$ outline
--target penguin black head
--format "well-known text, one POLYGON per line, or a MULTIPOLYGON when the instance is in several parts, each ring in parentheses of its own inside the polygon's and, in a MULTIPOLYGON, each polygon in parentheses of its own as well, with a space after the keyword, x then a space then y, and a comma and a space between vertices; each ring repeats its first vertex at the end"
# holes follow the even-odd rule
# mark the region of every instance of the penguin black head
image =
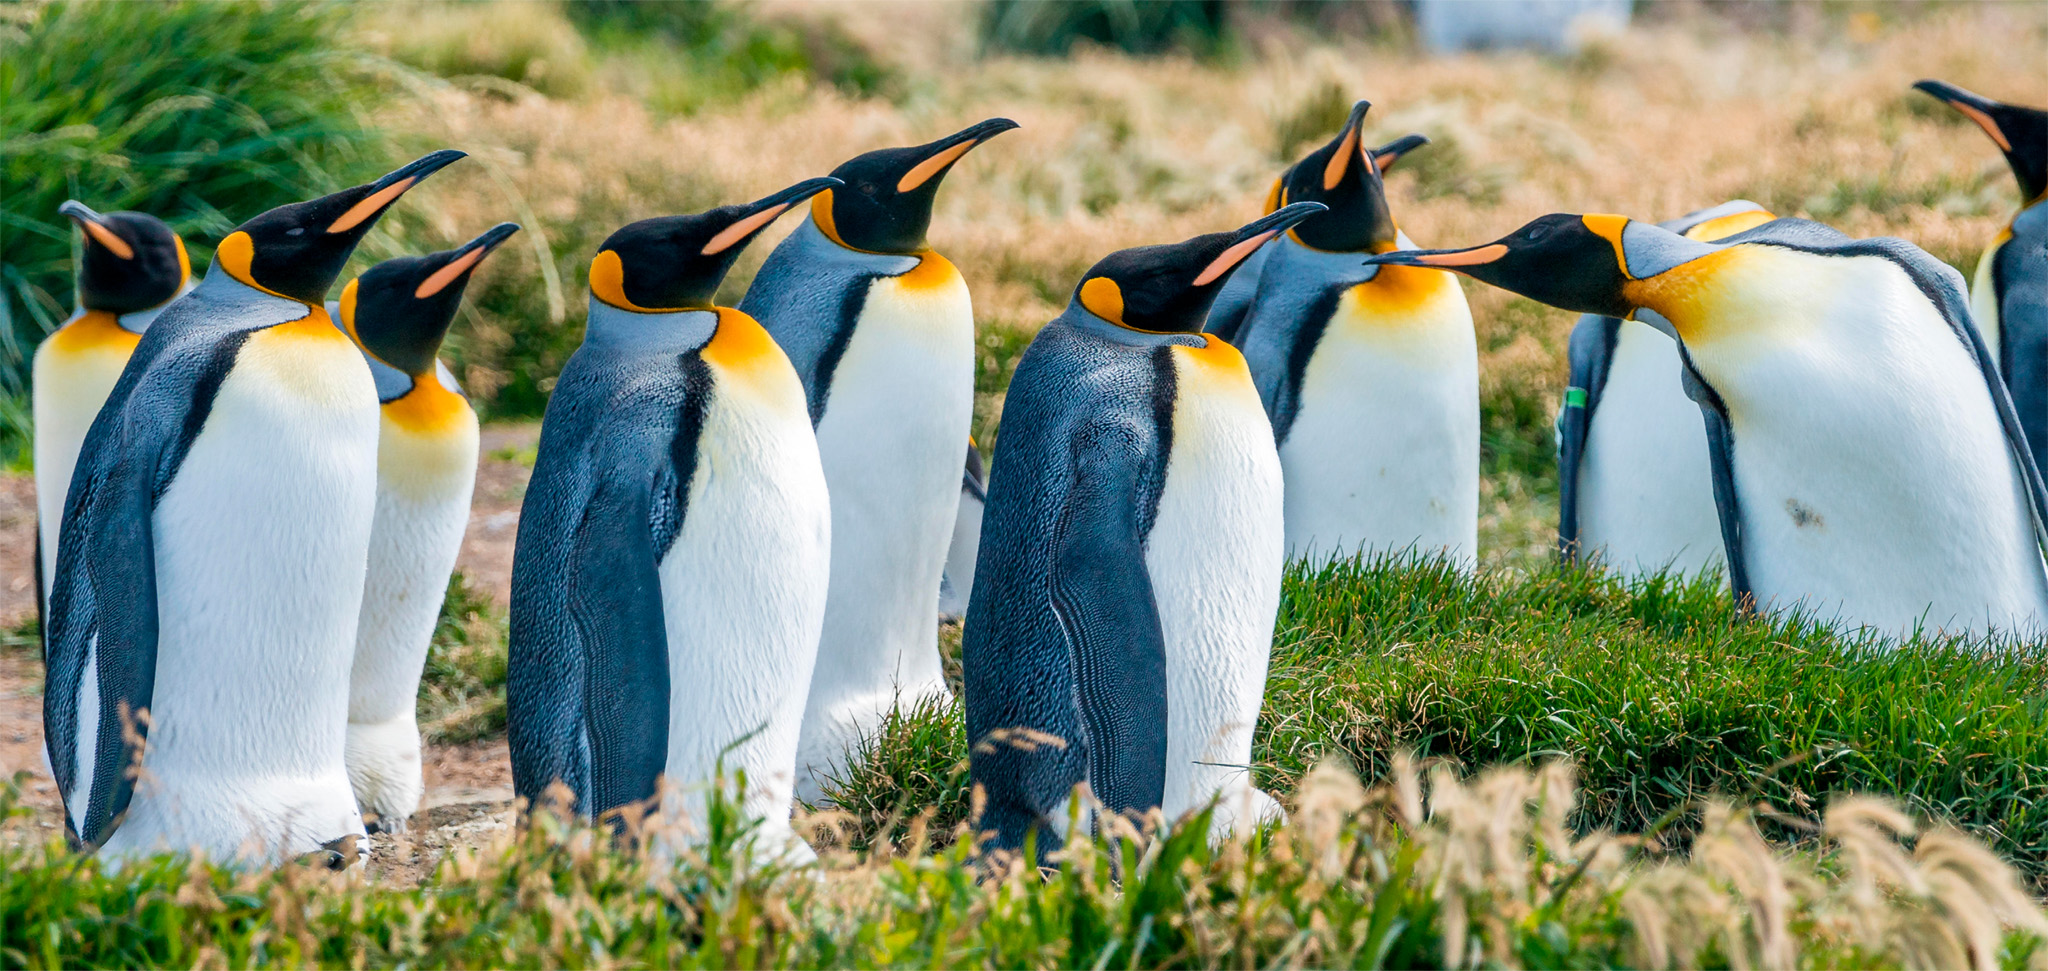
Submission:
POLYGON ((2024 203, 2031 204, 2048 196, 2048 111, 1994 101, 1938 80, 1922 80, 1912 86, 1947 103, 1979 125, 2002 150, 2020 186, 2024 203))
POLYGON ((1396 228, 1385 194, 1384 185, 1374 152, 1361 141, 1361 128, 1370 103, 1362 100, 1355 104, 1347 121, 1336 137, 1294 165, 1282 179, 1282 197, 1289 202, 1319 202, 1329 207, 1329 211, 1305 219, 1290 231, 1296 240, 1314 249, 1336 252, 1383 252, 1395 248, 1396 228))
POLYGON ((813 220, 820 230, 842 246, 872 253, 909 254, 924 250, 937 188, 950 168, 970 150, 997 134, 1020 127, 1007 118, 992 118, 925 145, 868 152, 842 163, 830 174, 844 182, 844 190, 821 193, 812 204, 813 220))
POLYGON ((473 270, 489 253, 521 228, 516 223, 502 223, 458 248, 421 256, 400 257, 380 263, 346 285, 339 301, 343 325, 364 349, 382 362, 417 378, 433 370, 443 341, 473 270))
POLYGON ((147 214, 132 212, 97 213, 82 203, 72 199, 59 206, 59 212, 76 223, 86 236, 77 280, 79 304, 84 308, 122 314, 148 309, 165 303, 181 291, 190 275, 189 258, 179 236, 163 221, 147 214))
MULTIPOLYGON (((1553 214, 1540 217, 1495 242, 1466 249, 1392 251, 1366 257, 1365 264, 1418 266, 1449 269, 1552 306, 1574 311, 1626 318, 1636 309, 1624 294, 1624 286, 1633 279, 1627 269, 1623 233, 1632 223, 1627 217, 1612 215, 1553 214)), ((1649 225, 1648 229, 1676 241, 1678 236, 1649 225)))
POLYGON ((460 151, 443 149, 420 158, 373 182, 309 201, 276 207, 242 224, 219 244, 215 256, 221 268, 237 281, 271 293, 315 305, 322 301, 361 239, 389 206, 419 181, 467 154, 460 151))
POLYGON ((591 265, 589 281, 593 297, 617 309, 645 313, 663 313, 710 307, 716 290, 745 246, 777 217, 804 199, 843 184, 838 178, 822 177, 803 181, 753 203, 720 207, 696 214, 652 218, 629 224, 605 239, 591 265))
POLYGON ((1093 265, 1077 288, 1073 299, 1094 316, 1128 328, 1155 333, 1196 333, 1202 330, 1211 305, 1233 270, 1262 245, 1305 218, 1327 210, 1320 202, 1300 202, 1287 205, 1233 232, 1207 234, 1174 244, 1133 248, 1115 252, 1093 265))

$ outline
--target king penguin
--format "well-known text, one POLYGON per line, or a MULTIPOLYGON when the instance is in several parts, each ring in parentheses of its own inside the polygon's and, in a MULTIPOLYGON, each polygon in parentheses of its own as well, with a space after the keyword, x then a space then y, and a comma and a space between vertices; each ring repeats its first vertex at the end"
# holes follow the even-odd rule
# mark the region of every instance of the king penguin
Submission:
POLYGON ((371 832, 403 832, 423 793, 419 734, 415 718, 419 679, 468 520, 478 454, 479 422, 453 375, 437 356, 472 272, 487 255, 520 228, 504 222, 457 249, 382 262, 348 283, 328 312, 359 346, 375 380, 381 415, 378 443, 376 511, 351 675, 346 760, 350 781, 371 832))
POLYGON ((1980 126, 2001 149, 2017 181, 2022 200, 2021 207, 1983 253, 1975 270, 1971 293, 1973 316, 2008 387, 2032 452, 2038 461, 2048 461, 2048 111, 1993 101, 1940 81, 1923 80, 1914 87, 1946 102, 1980 126))
POLYGON ((2048 499, 2009 397, 1972 322, 1961 275, 1901 239, 1852 239, 1817 223, 1782 218, 1714 242, 1697 241, 1622 216, 1554 214, 1483 247, 1377 254, 1370 261, 1449 268, 1563 309, 1643 321, 1678 339, 1688 393, 1702 408, 1728 572, 1737 602, 1899 635, 1913 633, 2039 632, 2048 616, 2043 517, 2048 499))
MULTIPOLYGON (((1205 324, 1204 330, 1236 345, 1238 330, 1258 288, 1262 267, 1273 248, 1265 247, 1254 253, 1230 276, 1229 281, 1217 295, 1205 324)), ((1412 133, 1370 150, 1376 170, 1383 175, 1406 154, 1429 143, 1426 137, 1418 133, 1412 133)), ((1285 187, 1295 168, 1291 166, 1272 184, 1260 214, 1270 214, 1284 204, 1285 187)))
POLYGON ((260 861, 323 851, 329 865, 346 865, 365 832, 344 766, 348 684, 376 501, 377 413, 375 383, 357 350, 329 318, 323 299, 364 233, 410 187, 464 154, 444 149, 363 186, 271 210, 243 224, 220 242, 204 282, 152 323, 86 437, 66 505, 49 614, 45 723, 50 758, 73 841, 116 859, 165 850, 197 850, 217 860, 260 861))
POLYGON ((963 620, 971 597, 986 495, 984 464, 978 448, 970 438, 961 482, 959 504, 942 576, 939 609, 941 622, 957 622, 963 620))
POLYGON ((964 636, 965 705, 972 781, 987 799, 977 825, 998 849, 1017 849, 1035 828, 1041 852, 1063 840, 1067 798, 1083 782, 1107 811, 1127 815, 1162 810, 1169 820, 1216 801, 1212 833, 1223 834, 1279 812, 1272 799, 1252 788, 1247 765, 1264 686, 1284 560, 1281 465, 1245 359, 1229 343, 1200 331, 1216 292, 1247 255, 1323 205, 1304 201, 1283 208, 1238 230, 1110 254, 1087 271, 1065 312, 1040 331, 1015 370, 993 463, 976 582, 964 636))
MULTIPOLYGON (((1698 405, 1686 397, 1677 343, 1645 323, 1588 313, 1576 323, 1569 342, 1571 375, 1557 423, 1560 484, 1559 552, 1570 562, 1589 557, 1626 574, 1644 575, 1667 571, 1689 576, 1724 563, 1707 440, 1698 405)), ((1664 228, 1696 240, 1713 241, 1768 222, 1776 217, 1752 202, 1736 200, 1660 224, 1664 228)))
POLYGON ((585 340, 565 366, 547 409, 517 536, 512 584, 507 727, 516 793, 538 806, 561 783, 581 813, 595 818, 660 796, 667 819, 704 821, 705 789, 719 769, 745 777, 744 809, 763 820, 757 852, 808 855, 789 824, 799 731, 828 596, 831 517, 826 481, 798 373, 760 324, 744 312, 713 305, 713 295, 743 247, 780 214, 839 180, 806 180, 751 204, 636 222, 609 236, 590 266, 591 301, 585 340))
POLYGON ((800 745, 798 794, 809 803, 823 799, 824 781, 843 773, 845 756, 899 704, 906 710, 922 698, 947 696, 937 644, 938 594, 960 494, 960 445, 971 423, 974 369, 974 322, 967 286, 957 269, 925 241, 935 197, 943 177, 968 151, 1017 124, 997 117, 925 145, 868 152, 843 163, 830 174, 845 185, 816 195, 808 218, 769 255, 739 307, 761 322, 787 354, 802 380, 830 490, 834 535, 831 593, 800 745))
POLYGON ((1364 551, 1442 556, 1468 571, 1474 566, 1477 546, 1479 455, 1478 354, 1470 310, 1454 273, 1424 268, 1362 265, 1360 255, 1413 246, 1396 229, 1377 167, 1360 137, 1369 102, 1359 101, 1338 135, 1294 166, 1282 187, 1285 200, 1322 202, 1329 211, 1304 219, 1269 246, 1255 295, 1237 336, 1272 425, 1286 474, 1286 533, 1289 557, 1339 558, 1364 551))
POLYGON ((39 610, 47 599, 54 572, 64 501, 82 440, 148 325, 171 301, 190 289, 190 260, 181 239, 165 222, 144 213, 118 212, 102 215, 74 199, 58 207, 85 235, 76 281, 77 308, 72 316, 37 347, 32 363, 33 455, 37 490, 39 610))

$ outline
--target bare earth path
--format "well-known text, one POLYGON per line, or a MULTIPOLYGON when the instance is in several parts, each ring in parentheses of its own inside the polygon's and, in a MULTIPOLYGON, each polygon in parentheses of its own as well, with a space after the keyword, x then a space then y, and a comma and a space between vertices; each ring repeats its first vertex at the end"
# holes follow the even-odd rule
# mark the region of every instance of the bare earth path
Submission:
MULTIPOLYGON (((374 840, 371 870, 383 879, 412 883, 428 874, 436 860, 451 846, 477 844, 510 825, 511 779, 504 741, 500 739, 459 745, 430 746, 425 758, 426 798, 409 835, 374 840)), ((458 566, 471 585, 503 605, 508 597, 513 545, 538 425, 527 423, 486 426, 473 507, 458 566)), ((62 828, 58 798, 44 765, 42 725, 42 666, 32 646, 0 646, 0 776, 29 773, 23 795, 39 826, 54 832, 62 828)), ((0 628, 12 630, 35 614, 35 488, 31 475, 0 475, 0 628)))

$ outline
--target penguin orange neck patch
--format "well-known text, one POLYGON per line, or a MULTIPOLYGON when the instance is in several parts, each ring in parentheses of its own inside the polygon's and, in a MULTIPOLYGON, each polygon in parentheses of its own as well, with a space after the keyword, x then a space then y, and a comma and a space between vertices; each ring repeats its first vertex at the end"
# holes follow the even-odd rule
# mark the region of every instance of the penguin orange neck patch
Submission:
POLYGON ((1607 214, 1588 214, 1581 217, 1582 221, 1590 231, 1608 241, 1613 248, 1616 264, 1623 274, 1633 279, 1628 267, 1623 241, 1623 233, 1630 220, 1626 216, 1607 214))
POLYGON ((306 303, 270 289, 257 282, 253 276, 252 266, 254 254, 253 240, 246 232, 237 231, 222 240, 215 252, 215 258, 224 271, 234 280, 267 294, 301 303, 306 303))
POLYGON ((1127 326, 1123 321, 1124 303, 1120 288, 1114 280, 1106 277, 1093 277, 1083 283, 1079 292, 1079 299, 1084 309, 1098 317, 1120 326, 1127 326))

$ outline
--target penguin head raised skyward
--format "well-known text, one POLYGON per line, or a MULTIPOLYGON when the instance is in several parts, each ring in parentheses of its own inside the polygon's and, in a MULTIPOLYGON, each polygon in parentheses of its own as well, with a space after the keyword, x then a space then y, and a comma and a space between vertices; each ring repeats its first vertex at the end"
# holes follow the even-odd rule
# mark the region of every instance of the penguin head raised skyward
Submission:
POLYGON ((780 215, 805 199, 843 184, 838 178, 811 178, 748 204, 726 206, 691 215, 657 217, 629 224, 605 239, 591 265, 589 279, 593 297, 614 308, 641 313, 663 313, 710 308, 716 290, 745 246, 780 215))
MULTIPOLYGON (((1383 176, 1403 157, 1416 149, 1429 144, 1429 138, 1419 133, 1411 133, 1368 151, 1378 171, 1383 176)), ((1287 183, 1301 163, 1291 166, 1279 177, 1275 179, 1262 208, 1262 214, 1274 212, 1286 201, 1303 201, 1287 199, 1287 183)))
POLYGON ((182 291, 190 275, 189 257, 180 238, 163 220, 138 212, 98 213, 79 201, 68 200, 59 207, 59 212, 77 224, 84 234, 83 253, 77 279, 78 301, 83 308, 122 314, 144 310, 161 305, 182 291))
POLYGON ((1362 125, 1371 103, 1358 100, 1343 127, 1335 137, 1292 167, 1282 179, 1282 197, 1288 202, 1319 202, 1330 210, 1303 220, 1290 231, 1295 240, 1314 249, 1333 252, 1383 252, 1395 248, 1397 231, 1386 197, 1384 185, 1374 151, 1362 142, 1362 125))
POLYGON ((416 378, 431 372, 472 272, 488 254, 521 228, 507 221, 455 249, 419 256, 400 257, 377 264, 344 287, 339 303, 343 327, 375 358, 416 378))
POLYGON ((1092 266, 1076 289, 1073 299, 1086 311, 1109 322, 1135 330, 1157 333, 1200 333, 1214 299, 1234 269, 1261 246, 1304 219, 1327 210, 1320 202, 1300 202, 1287 205, 1233 232, 1206 234, 1178 243, 1115 251, 1092 266))
POLYGON ((992 118, 925 145, 877 150, 862 154, 839 165, 831 174, 845 183, 843 188, 819 194, 812 204, 812 218, 821 232, 843 247, 872 253, 909 254, 926 249, 926 239, 937 189, 950 168, 972 149, 996 135, 1020 126, 1007 118, 992 118))
POLYGON ((1617 215, 1548 214, 1493 242, 1465 249, 1408 250, 1379 253, 1365 258, 1365 264, 1421 266, 1452 270, 1561 309, 1625 318, 1637 308, 1623 292, 1628 282, 1654 273, 1642 271, 1649 266, 1669 267, 1658 246, 1668 239, 1682 246, 1689 242, 1676 234, 1617 215))
POLYGON ((1998 102, 1938 80, 1921 80, 1912 87, 1944 101, 1979 125, 2002 150, 2019 183, 2024 203, 2031 204, 2048 197, 2048 111, 1998 102))
POLYGON ((457 150, 440 150, 416 160, 375 181, 315 199, 274 208, 242 224, 219 244, 214 257, 222 270, 239 282, 274 294, 312 304, 321 302, 366 232, 400 196, 423 179, 467 154, 457 150))

